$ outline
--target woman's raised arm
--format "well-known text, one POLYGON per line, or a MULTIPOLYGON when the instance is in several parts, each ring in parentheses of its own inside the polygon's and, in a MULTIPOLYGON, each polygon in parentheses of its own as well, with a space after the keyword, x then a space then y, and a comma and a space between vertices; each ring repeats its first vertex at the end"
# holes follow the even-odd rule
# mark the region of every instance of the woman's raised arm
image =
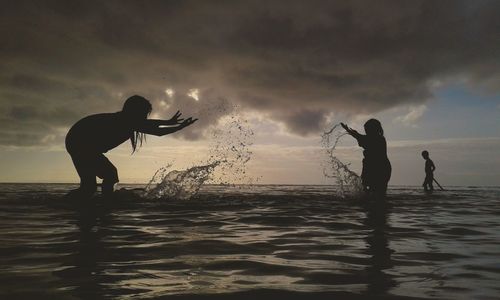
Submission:
POLYGON ((357 139, 359 139, 362 135, 355 130, 347 126, 346 124, 342 123, 341 122, 341 126, 345 129, 347 133, 357 139))

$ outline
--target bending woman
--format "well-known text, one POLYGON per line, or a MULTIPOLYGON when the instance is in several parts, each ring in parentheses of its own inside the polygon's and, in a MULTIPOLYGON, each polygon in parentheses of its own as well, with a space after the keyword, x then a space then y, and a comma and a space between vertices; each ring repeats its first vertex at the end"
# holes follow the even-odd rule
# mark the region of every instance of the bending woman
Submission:
POLYGON ((104 113, 87 116, 72 126, 66 136, 66 148, 72 159, 73 163, 80 178, 80 187, 69 194, 84 197, 91 197, 95 192, 97 187, 96 176, 102 179, 102 191, 104 195, 113 193, 114 185, 119 182, 117 170, 104 154, 129 139, 134 153, 138 145, 141 146, 146 134, 161 136, 176 132, 194 123, 197 119, 189 118, 185 120, 179 118, 181 114, 177 112, 170 120, 157 120, 147 119, 152 110, 152 106, 148 100, 140 96, 135 95, 125 101, 122 111, 114 113, 104 113))
POLYGON ((390 179, 392 170, 390 162, 387 156, 387 146, 382 127, 380 122, 375 119, 369 119, 364 125, 366 135, 362 135, 342 122, 341 125, 347 132, 357 140, 359 146, 363 148, 364 150, 363 168, 361 176, 363 186, 366 192, 382 195, 385 195, 388 183, 390 179))

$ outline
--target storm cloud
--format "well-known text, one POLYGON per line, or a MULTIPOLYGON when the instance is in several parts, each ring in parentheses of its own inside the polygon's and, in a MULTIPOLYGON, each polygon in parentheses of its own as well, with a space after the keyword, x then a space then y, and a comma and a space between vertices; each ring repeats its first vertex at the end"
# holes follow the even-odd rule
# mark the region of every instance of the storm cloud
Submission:
POLYGON ((25 146, 59 142, 66 128, 86 114, 119 110, 126 96, 139 94, 151 99, 156 113, 163 116, 178 109, 200 117, 200 123, 182 134, 187 138, 196 139, 203 136, 203 128, 214 123, 231 109, 218 109, 228 99, 244 109, 253 110, 285 124, 288 130, 299 135, 316 134, 331 113, 368 114, 404 104, 418 106, 432 98, 434 90, 445 82, 460 81, 487 90, 494 90, 499 88, 500 20, 500 1, 272 1, 5 1, 0 12, 0 144, 25 146), (194 89, 199 91, 199 101, 185 95, 194 89), (174 91, 173 96, 166 93, 166 88, 174 91))

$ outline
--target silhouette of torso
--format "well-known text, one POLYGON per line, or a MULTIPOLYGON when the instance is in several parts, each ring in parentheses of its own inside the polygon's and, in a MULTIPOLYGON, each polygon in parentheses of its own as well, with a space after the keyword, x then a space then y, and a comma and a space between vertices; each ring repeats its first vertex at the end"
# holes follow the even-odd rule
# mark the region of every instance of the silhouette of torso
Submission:
POLYGON ((430 159, 426 159, 425 166, 425 173, 427 174, 431 174, 433 173, 432 168, 433 164, 434 165, 432 160, 430 159))
POLYGON ((368 162, 373 163, 380 162, 385 164, 389 162, 387 155, 387 147, 385 137, 377 135, 375 136, 362 135, 358 141, 359 146, 360 146, 366 150, 363 153, 365 158, 368 162))
POLYGON ((364 149, 363 172, 362 176, 365 182, 369 185, 373 184, 375 182, 387 182, 391 175, 391 165, 387 155, 387 147, 385 137, 378 135, 361 135, 358 139, 358 144, 364 149))
POLYGON ((66 137, 66 147, 69 153, 104 153, 128 140, 133 133, 133 125, 124 117, 122 113, 118 112, 116 113, 106 113, 91 115, 80 120, 71 127, 66 137))

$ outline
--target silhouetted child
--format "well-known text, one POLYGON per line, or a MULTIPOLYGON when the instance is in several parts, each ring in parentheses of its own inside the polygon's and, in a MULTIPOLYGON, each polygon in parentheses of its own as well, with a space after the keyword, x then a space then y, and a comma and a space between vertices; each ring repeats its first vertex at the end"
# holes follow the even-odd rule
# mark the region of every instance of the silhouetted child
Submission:
POLYGON ((390 162, 387 156, 387 147, 381 124, 377 119, 369 119, 364 125, 366 135, 362 135, 342 122, 341 126, 352 136, 357 140, 359 146, 361 146, 364 150, 363 168, 361 176, 363 187, 368 192, 380 195, 385 195, 388 183, 390 179, 392 170, 390 162))
POLYGON ((429 152, 425 150, 421 152, 422 156, 425 160, 425 172, 426 176, 424 180, 423 185, 425 191, 432 191, 434 190, 433 185, 434 177, 433 173, 435 169, 435 166, 433 162, 429 157, 429 152))
POLYGON ((140 96, 135 95, 125 101, 122 111, 114 113, 104 113, 87 116, 72 126, 66 136, 66 148, 71 157, 80 178, 80 187, 69 194, 84 197, 91 197, 95 192, 97 187, 96 176, 102 179, 102 191, 104 195, 113 193, 114 186, 119 180, 116 168, 103 154, 129 139, 134 153, 139 143, 141 147, 146 134, 161 136, 178 131, 194 123, 197 119, 189 118, 185 120, 179 119, 180 115, 179 110, 170 120, 157 120, 147 119, 152 110, 152 106, 148 100, 140 96))

